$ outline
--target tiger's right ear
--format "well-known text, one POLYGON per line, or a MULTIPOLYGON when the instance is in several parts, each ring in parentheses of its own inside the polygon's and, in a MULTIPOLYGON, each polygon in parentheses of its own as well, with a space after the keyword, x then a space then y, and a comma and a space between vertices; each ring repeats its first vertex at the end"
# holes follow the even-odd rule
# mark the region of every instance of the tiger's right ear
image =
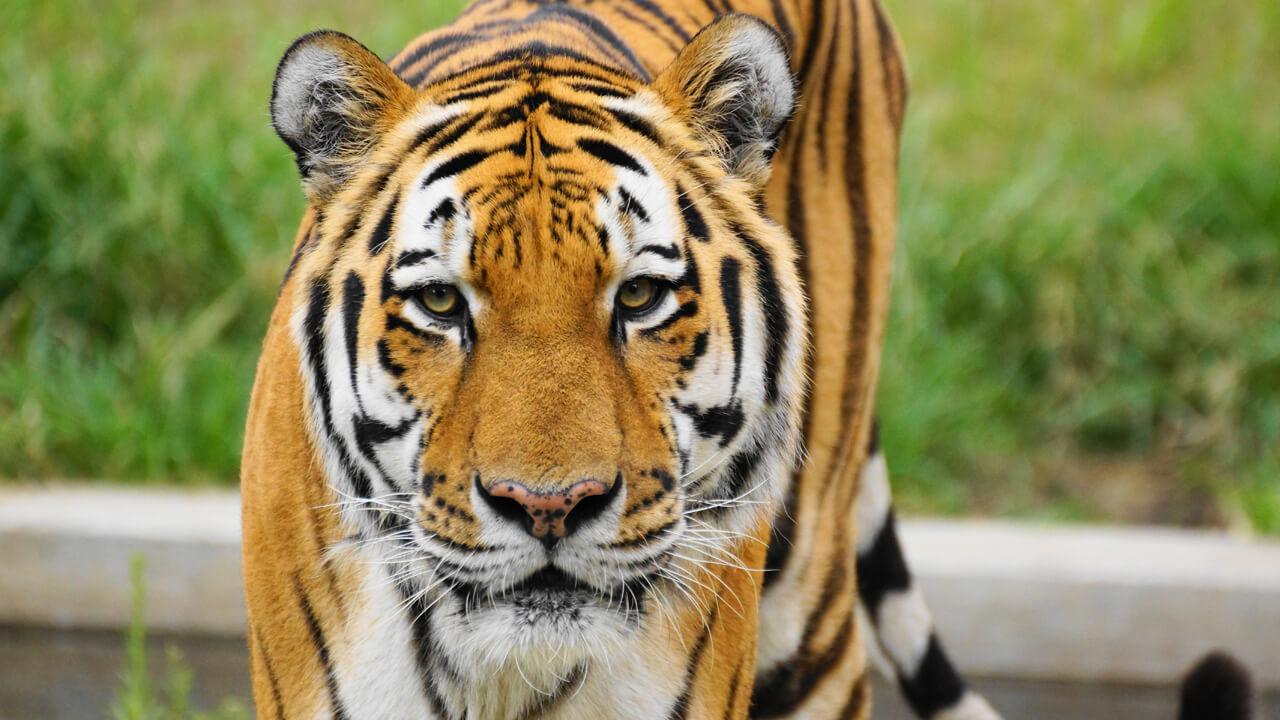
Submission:
POLYGON ((272 123, 277 133, 294 153, 308 199, 315 206, 329 199, 369 156, 381 137, 403 113, 412 96, 412 89, 372 52, 347 35, 332 31, 317 31, 299 38, 285 53, 277 69, 270 104, 272 123))

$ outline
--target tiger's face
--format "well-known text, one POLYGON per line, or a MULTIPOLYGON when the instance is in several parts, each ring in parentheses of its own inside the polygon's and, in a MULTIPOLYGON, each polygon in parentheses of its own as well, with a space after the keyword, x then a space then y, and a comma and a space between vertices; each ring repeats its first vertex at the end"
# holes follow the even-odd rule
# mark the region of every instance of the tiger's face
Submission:
POLYGON ((496 653, 516 647, 590 648, 610 633, 622 638, 652 616, 655 604, 680 602, 705 569, 723 563, 766 516, 795 457, 805 312, 788 237, 764 216, 759 200, 771 147, 792 106, 791 80, 777 35, 757 21, 735 18, 712 25, 653 83, 559 58, 524 58, 509 66, 442 79, 421 90, 410 89, 373 55, 343 35, 317 34, 300 40, 281 63, 272 105, 276 128, 297 154, 313 211, 313 223, 294 260, 301 291, 294 324, 309 395, 311 429, 354 535, 351 542, 378 546, 405 594, 456 609, 451 626, 457 637, 496 653))

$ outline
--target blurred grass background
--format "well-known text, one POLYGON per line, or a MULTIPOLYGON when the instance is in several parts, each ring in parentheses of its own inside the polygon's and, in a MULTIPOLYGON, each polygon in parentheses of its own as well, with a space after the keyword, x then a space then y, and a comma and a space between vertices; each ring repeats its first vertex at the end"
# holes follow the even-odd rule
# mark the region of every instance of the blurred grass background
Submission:
MULTIPOLYGON (((1280 533, 1280 4, 1267 0, 1203 3, 1186 0, 1071 0, 1053 3, 886 0, 909 54, 913 83, 905 143, 895 292, 878 405, 899 502, 909 512, 1003 514, 1044 518, 1229 525, 1280 533)), ((281 4, 54 0, 0 6, 0 282, 0 478, 86 478, 145 483, 235 483, 243 419, 261 337, 303 204, 290 155, 270 130, 265 106, 275 63, 293 37, 320 26, 346 30, 386 58, 421 30, 446 22, 461 3, 286 2, 281 4)))

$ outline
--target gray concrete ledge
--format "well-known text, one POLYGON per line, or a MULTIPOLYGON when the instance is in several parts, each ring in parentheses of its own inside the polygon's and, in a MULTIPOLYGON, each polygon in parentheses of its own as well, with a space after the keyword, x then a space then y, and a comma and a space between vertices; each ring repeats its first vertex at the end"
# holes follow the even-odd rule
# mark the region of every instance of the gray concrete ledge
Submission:
MULTIPOLYGON (((961 667, 970 674, 1065 680, 1172 683, 1207 649, 1224 647, 1244 659, 1264 687, 1280 688, 1280 543, 1243 540, 1222 533, 1142 528, 1047 527, 1015 523, 920 520, 901 522, 902 540, 910 563, 926 593, 945 641, 961 667)), ((66 628, 122 628, 129 622, 129 556, 140 551, 147 557, 147 615, 150 628, 175 632, 243 634, 245 625, 239 553, 239 499, 235 493, 100 487, 0 488, 0 622, 66 628)))
POLYGON ((146 558, 146 616, 149 628, 164 631, 243 635, 246 625, 241 574, 239 498, 235 493, 96 487, 0 488, 0 622, 67 628, 118 629, 129 624, 131 602, 130 557, 140 551, 146 558))

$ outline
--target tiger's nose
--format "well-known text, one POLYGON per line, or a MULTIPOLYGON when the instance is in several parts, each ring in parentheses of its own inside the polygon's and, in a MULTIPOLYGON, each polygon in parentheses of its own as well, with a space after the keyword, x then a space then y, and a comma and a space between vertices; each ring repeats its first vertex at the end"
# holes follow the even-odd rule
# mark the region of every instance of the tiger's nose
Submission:
POLYGON ((600 514, 608 504, 620 482, 610 485, 598 480, 582 480, 566 488, 548 491, 530 488, 513 480, 503 480, 486 489, 477 481, 479 493, 495 512, 522 523, 530 534, 546 542, 566 536, 586 521, 600 514))

